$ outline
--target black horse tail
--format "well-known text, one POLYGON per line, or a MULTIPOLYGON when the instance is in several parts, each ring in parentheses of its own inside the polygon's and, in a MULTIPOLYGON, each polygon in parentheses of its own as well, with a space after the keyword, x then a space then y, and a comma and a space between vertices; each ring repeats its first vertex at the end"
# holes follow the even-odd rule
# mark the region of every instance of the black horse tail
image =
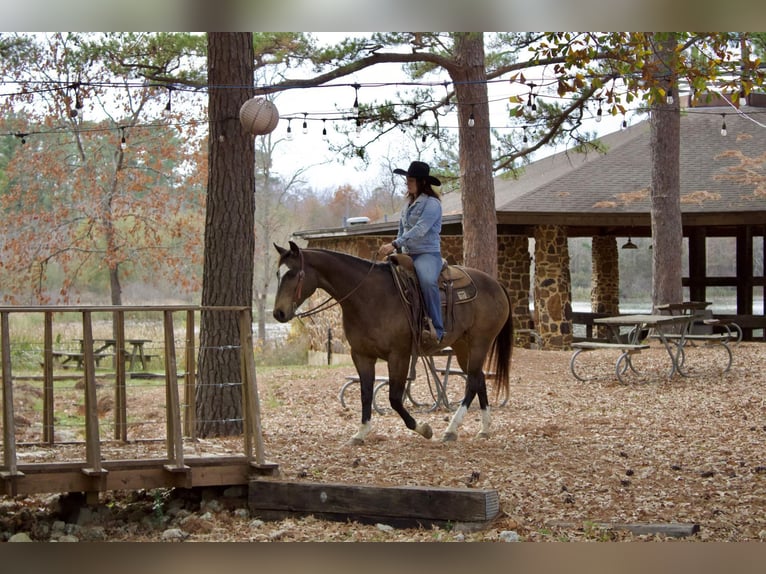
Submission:
POLYGON ((495 373, 495 394, 499 398, 502 390, 503 400, 509 397, 509 385, 510 367, 512 355, 514 333, 513 329, 512 310, 510 296, 507 290, 503 286, 503 290, 508 300, 508 315, 505 323, 493 342, 490 351, 489 361, 490 371, 495 373))

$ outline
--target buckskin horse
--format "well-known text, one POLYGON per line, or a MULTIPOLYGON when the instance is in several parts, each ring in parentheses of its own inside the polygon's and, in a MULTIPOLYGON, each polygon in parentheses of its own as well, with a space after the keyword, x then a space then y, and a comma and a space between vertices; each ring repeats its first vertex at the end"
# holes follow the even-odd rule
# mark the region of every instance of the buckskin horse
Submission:
MULTIPOLYGON (((428 423, 417 423, 405 407, 403 401, 415 336, 406 306, 400 296, 390 263, 373 261, 340 252, 321 249, 300 249, 292 240, 287 249, 274 244, 279 254, 278 268, 288 268, 280 277, 274 306, 273 315, 278 322, 286 322, 301 314, 295 313, 301 304, 320 287, 341 306, 343 327, 361 384, 362 417, 360 427, 352 439, 353 444, 362 444, 371 430, 371 421, 375 365, 378 359, 388 361, 389 399, 391 406, 400 416, 408 428, 429 439, 434 435, 428 423)), ((500 389, 507 397, 513 334, 510 300, 507 291, 491 276, 479 270, 462 267, 476 286, 475 297, 454 306, 449 328, 441 342, 442 347, 451 346, 459 365, 467 376, 464 397, 452 418, 442 440, 453 441, 457 439, 457 430, 474 398, 478 395, 481 412, 481 430, 478 437, 489 438, 491 418, 483 368, 487 359, 500 389)))

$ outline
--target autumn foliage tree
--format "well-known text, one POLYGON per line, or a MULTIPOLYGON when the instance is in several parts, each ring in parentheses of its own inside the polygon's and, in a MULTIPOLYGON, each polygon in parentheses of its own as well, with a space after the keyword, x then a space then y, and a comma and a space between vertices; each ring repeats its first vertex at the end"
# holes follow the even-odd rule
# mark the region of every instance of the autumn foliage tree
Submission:
MULTIPOLYGON (((191 169, 200 146, 195 144, 194 129, 179 130, 180 115, 161 114, 168 92, 141 81, 129 71, 128 58, 135 58, 138 39, 132 36, 93 39, 74 34, 56 34, 25 46, 24 56, 2 70, 23 88, 2 103, 8 114, 5 127, 20 140, 4 172, 8 182, 0 197, 4 221, 4 239, 0 253, 0 286, 6 301, 16 302, 31 289, 31 303, 70 302, 72 293, 81 293, 97 283, 108 285, 110 304, 123 304, 122 287, 126 277, 164 279, 182 290, 194 290, 198 284, 198 273, 194 269, 201 259, 200 218, 204 197, 191 169), (34 90, 38 78, 46 78, 46 89, 34 90)), ((154 57, 154 65, 169 67, 174 59, 166 54, 154 57)))

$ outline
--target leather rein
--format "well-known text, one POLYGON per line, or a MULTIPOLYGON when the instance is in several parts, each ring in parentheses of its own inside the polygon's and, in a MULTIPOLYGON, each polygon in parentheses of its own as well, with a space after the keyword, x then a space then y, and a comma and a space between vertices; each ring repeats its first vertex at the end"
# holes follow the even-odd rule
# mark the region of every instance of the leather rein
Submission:
MULTIPOLYGON (((375 266, 377 255, 376 253, 367 272, 360 282, 349 292, 341 298, 335 300, 332 304, 333 296, 329 297, 315 307, 303 312, 295 313, 295 317, 300 318, 308 317, 331 308, 339 304, 347 299, 358 290, 370 274, 375 266)), ((300 268, 298 274, 298 280, 293 297, 293 307, 296 308, 302 294, 303 281, 305 276, 303 250, 299 250, 300 260, 300 268)))

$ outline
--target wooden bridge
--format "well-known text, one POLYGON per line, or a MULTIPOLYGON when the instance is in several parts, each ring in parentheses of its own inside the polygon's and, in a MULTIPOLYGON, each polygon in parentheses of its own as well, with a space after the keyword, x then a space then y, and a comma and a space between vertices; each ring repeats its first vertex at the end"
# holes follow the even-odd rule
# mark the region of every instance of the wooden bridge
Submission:
POLYGON ((266 461, 263 446, 251 324, 250 307, 148 306, 106 306, 44 307, 0 307, 2 366, 2 461, 0 468, 0 495, 84 491, 92 502, 102 491, 158 488, 248 484, 255 475, 274 474, 278 467, 266 461), (195 437, 196 358, 198 349, 195 334, 196 317, 202 312, 237 314, 240 338, 226 349, 237 348, 241 365, 242 419, 243 435, 220 442, 195 437), (114 360, 109 368, 99 367, 94 349, 94 317, 102 318, 98 325, 116 340, 115 347, 121 353, 126 347, 126 321, 135 329, 135 317, 152 317, 160 331, 161 347, 155 351, 164 366, 164 372, 128 373, 125 360, 114 360), (53 346, 66 338, 64 324, 71 330, 74 314, 83 356, 81 372, 61 374, 53 346), (157 392, 153 422, 141 422, 129 408, 131 397, 130 393, 157 392), (61 429, 70 418, 62 408, 76 403, 79 434, 61 429), (133 431, 142 424, 156 428, 154 436, 133 436, 133 431), (180 314, 182 321, 181 336, 177 335, 175 322, 180 314), (114 428, 110 436, 101 429, 107 421, 114 428), (114 381, 109 395, 103 395, 107 382, 114 381), (109 405, 110 420, 103 411, 104 398, 109 405), (155 388, 147 387, 147 380, 152 380, 155 388), (138 455, 125 456, 134 450, 138 455))

